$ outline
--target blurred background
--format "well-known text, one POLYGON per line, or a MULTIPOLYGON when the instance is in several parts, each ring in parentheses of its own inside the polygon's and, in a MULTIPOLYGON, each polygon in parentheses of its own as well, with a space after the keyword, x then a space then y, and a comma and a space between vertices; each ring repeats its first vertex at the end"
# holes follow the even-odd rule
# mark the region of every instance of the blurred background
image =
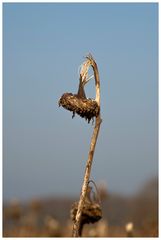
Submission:
MULTIPOLYGON (((91 178, 98 186, 100 195, 102 199, 103 218, 99 224, 104 227, 104 236, 127 236, 126 224, 132 224, 135 236, 157 236, 158 206, 158 3, 3 3, 3 200, 4 204, 3 219, 3 236, 70 236, 71 231, 70 212, 71 205, 74 201, 78 201, 88 153, 93 126, 77 116, 72 120, 72 113, 58 107, 58 100, 64 92, 76 93, 79 81, 78 70, 86 55, 90 52, 96 60, 99 69, 101 85, 101 112, 102 122, 94 157, 91 178), (63 225, 64 232, 60 231, 63 225)), ((95 224, 84 229, 85 236, 98 236, 99 226, 95 224)), ((90 80, 86 88, 86 96, 95 98, 94 80, 90 80)))

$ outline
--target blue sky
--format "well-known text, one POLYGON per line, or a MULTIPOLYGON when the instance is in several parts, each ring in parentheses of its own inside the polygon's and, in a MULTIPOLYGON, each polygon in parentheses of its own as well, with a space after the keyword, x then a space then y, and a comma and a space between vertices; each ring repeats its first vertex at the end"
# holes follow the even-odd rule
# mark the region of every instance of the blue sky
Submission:
MULTIPOLYGON (((157 175, 158 171, 158 27, 158 3, 48 3, 13 3, 3 3, 3 10, 3 187, 4 199, 15 197, 26 199, 35 196, 79 194, 81 187, 93 126, 77 116, 73 120, 71 113, 58 106, 58 100, 64 92, 76 93, 78 85, 78 67, 84 60, 84 56, 90 52, 94 57, 99 67, 101 86, 101 114, 103 119, 95 153, 91 177, 97 183, 102 180, 106 182, 109 190, 126 194, 131 194, 138 190, 145 181, 157 175)), ((86 89, 87 97, 94 97, 94 81, 90 81, 86 89)))

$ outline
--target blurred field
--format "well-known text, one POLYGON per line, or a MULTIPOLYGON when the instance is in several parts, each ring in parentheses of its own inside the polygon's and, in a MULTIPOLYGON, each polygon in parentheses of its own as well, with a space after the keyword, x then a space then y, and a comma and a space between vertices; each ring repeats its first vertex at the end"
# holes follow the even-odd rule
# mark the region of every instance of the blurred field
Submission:
MULTIPOLYGON (((143 186, 143 187, 134 197, 126 197, 110 193, 104 188, 100 186, 99 191, 102 204, 103 218, 98 223, 85 225, 83 232, 83 237, 124 237, 128 236, 141 237, 158 237, 158 183, 157 179, 153 179, 143 186)), ((3 237, 71 237, 72 231, 72 223, 70 219, 70 212, 71 206, 78 198, 60 197, 62 198, 54 197, 50 197, 42 199, 33 199, 28 202, 21 202, 17 199, 13 199, 9 202, 3 204, 3 237)))

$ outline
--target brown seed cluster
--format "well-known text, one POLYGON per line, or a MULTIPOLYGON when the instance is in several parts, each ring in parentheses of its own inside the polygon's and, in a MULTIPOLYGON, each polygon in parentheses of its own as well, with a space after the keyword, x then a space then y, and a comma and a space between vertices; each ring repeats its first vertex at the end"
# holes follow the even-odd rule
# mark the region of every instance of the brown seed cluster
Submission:
POLYGON ((76 94, 68 93, 64 93, 61 97, 59 101, 59 106, 61 106, 68 110, 73 112, 73 114, 72 119, 75 115, 75 113, 76 113, 83 118, 85 118, 88 122, 89 123, 91 119, 98 116, 100 110, 98 105, 96 101, 92 99, 89 99, 80 97, 76 94))
MULTIPOLYGON (((83 210, 81 218, 81 224, 83 225, 89 223, 94 223, 98 221, 102 218, 102 211, 100 205, 97 203, 86 201, 83 207, 83 210)), ((78 209, 78 202, 75 202, 72 207, 71 212, 71 217, 72 221, 75 221, 75 217, 78 209)))

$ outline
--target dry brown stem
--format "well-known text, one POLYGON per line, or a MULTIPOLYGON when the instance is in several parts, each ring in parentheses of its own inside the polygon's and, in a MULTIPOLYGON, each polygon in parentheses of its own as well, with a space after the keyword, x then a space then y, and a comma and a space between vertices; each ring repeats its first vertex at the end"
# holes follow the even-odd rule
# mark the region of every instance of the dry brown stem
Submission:
MULTIPOLYGON (((100 110, 98 116, 96 116, 95 122, 95 126, 93 132, 92 138, 91 139, 90 148, 86 165, 83 183, 79 201, 78 208, 73 226, 73 231, 72 236, 75 237, 80 237, 81 221, 81 217, 87 193, 88 186, 90 175, 93 159, 96 143, 100 127, 100 125, 102 121, 100 115, 100 110)), ((91 65, 93 69, 94 73, 95 80, 96 98, 95 100, 100 108, 100 82, 98 70, 97 65, 95 61, 91 55, 90 55, 86 57, 87 59, 87 61, 86 66, 84 63, 84 69, 81 71, 85 72, 85 66, 88 72, 87 66, 91 65)))

